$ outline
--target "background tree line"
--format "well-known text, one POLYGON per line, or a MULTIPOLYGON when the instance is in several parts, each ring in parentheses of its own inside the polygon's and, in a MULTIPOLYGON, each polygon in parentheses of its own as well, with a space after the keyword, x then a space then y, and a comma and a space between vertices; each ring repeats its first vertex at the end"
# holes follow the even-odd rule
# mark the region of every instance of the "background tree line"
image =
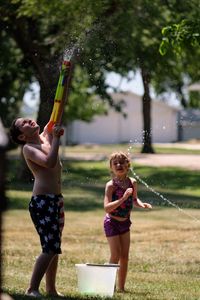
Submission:
POLYGON ((194 95, 191 101, 186 98, 183 91, 184 85, 199 80, 199 21, 200 5, 198 0, 187 0, 183 1, 173 0, 162 1, 158 0, 105 0, 101 1, 79 0, 52 1, 40 0, 2 0, 0 5, 1 43, 0 54, 1 58, 0 77, 0 103, 1 107, 0 114, 5 126, 9 126, 12 119, 18 115, 24 94, 29 88, 31 83, 37 81, 40 87, 40 102, 37 120, 42 128, 48 120, 51 111, 58 78, 59 68, 64 50, 76 48, 76 56, 69 100, 69 104, 66 108, 64 120, 71 121, 77 119, 90 121, 95 114, 106 113, 107 103, 116 110, 121 111, 123 107, 118 103, 114 103, 107 91, 106 76, 108 72, 114 71, 123 76, 129 76, 131 70, 135 72, 139 70, 143 81, 144 93, 142 98, 143 106, 143 121, 144 143, 142 151, 148 153, 155 152, 152 146, 151 125, 151 100, 150 87, 154 88, 158 95, 171 91, 176 93, 182 105, 200 107, 199 94, 194 95), (187 24, 188 35, 178 33, 177 28, 181 29, 181 24, 187 24), (188 38, 189 34, 195 38, 195 42, 188 38), (195 31, 192 25, 196 24, 195 31), (177 42, 177 36, 181 38, 177 42))

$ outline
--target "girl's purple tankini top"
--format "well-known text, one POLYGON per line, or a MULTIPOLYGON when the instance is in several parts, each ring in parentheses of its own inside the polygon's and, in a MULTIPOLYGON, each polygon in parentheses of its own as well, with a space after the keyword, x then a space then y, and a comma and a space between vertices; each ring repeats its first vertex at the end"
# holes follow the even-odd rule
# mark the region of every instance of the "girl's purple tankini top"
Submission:
MULTIPOLYGON (((110 213, 111 216, 115 216, 124 218, 128 218, 133 207, 133 196, 134 195, 130 196, 118 207, 111 212, 110 213)), ((133 188, 133 185, 130 178, 128 178, 129 182, 128 187, 125 189, 119 186, 113 178, 113 181, 114 191, 112 195, 112 201, 114 201, 120 199, 123 195, 127 188, 133 188)))

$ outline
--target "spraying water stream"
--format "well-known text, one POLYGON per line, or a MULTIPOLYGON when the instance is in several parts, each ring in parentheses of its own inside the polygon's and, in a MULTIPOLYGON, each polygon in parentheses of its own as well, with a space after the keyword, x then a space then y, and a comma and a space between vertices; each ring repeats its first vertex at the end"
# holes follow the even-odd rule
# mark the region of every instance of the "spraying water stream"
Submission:
POLYGON ((71 61, 74 57, 79 55, 82 50, 84 50, 83 46, 86 42, 94 33, 99 31, 100 29, 101 31, 101 23, 99 19, 98 21, 96 21, 92 24, 90 29, 87 29, 82 32, 74 42, 72 42, 70 46, 64 49, 63 54, 63 60, 71 61))
MULTIPOLYGON (((140 182, 149 190, 156 195, 162 200, 166 202, 170 205, 177 209, 182 213, 186 215, 188 217, 192 219, 194 220, 192 221, 200 222, 200 220, 197 218, 188 213, 183 209, 179 207, 179 206, 171 201, 165 197, 160 193, 158 192, 150 186, 142 179, 137 175, 132 166, 130 169, 130 170, 135 178, 140 182)), ((128 154, 130 157, 130 151, 132 148, 132 146, 131 145, 128 149, 128 154)))

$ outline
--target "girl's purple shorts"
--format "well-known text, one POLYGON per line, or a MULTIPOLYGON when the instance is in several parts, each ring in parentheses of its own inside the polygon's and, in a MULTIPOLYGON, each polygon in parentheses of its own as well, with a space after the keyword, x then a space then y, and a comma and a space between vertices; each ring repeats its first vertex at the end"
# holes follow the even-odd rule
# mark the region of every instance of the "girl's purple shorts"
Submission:
POLYGON ((132 223, 129 218, 124 221, 119 221, 112 218, 107 214, 104 219, 104 229, 106 237, 110 237, 126 233, 127 232, 130 230, 130 227, 132 223))

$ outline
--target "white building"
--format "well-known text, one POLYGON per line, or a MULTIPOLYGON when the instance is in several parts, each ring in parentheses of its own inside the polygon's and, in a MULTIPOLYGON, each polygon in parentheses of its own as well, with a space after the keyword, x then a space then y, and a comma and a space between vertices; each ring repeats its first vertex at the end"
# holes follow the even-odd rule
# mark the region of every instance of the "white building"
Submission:
POLYGON ((179 140, 184 141, 192 139, 200 139, 200 109, 195 109, 189 108, 187 109, 181 110, 179 114, 179 140))
MULTIPOLYGON (((128 92, 124 93, 117 93, 112 95, 115 102, 122 100, 126 103, 123 110, 127 115, 126 119, 122 114, 117 112, 112 109, 109 109, 108 115, 96 116, 91 123, 80 121, 73 122, 68 129, 69 136, 69 141, 76 144, 87 143, 107 144, 129 142, 142 142, 143 132, 143 125, 142 102, 141 96, 128 92)), ((152 127, 152 142, 172 142, 177 141, 178 137, 177 115, 178 109, 174 107, 170 106, 163 102, 153 100, 152 103, 151 113, 152 127)))

